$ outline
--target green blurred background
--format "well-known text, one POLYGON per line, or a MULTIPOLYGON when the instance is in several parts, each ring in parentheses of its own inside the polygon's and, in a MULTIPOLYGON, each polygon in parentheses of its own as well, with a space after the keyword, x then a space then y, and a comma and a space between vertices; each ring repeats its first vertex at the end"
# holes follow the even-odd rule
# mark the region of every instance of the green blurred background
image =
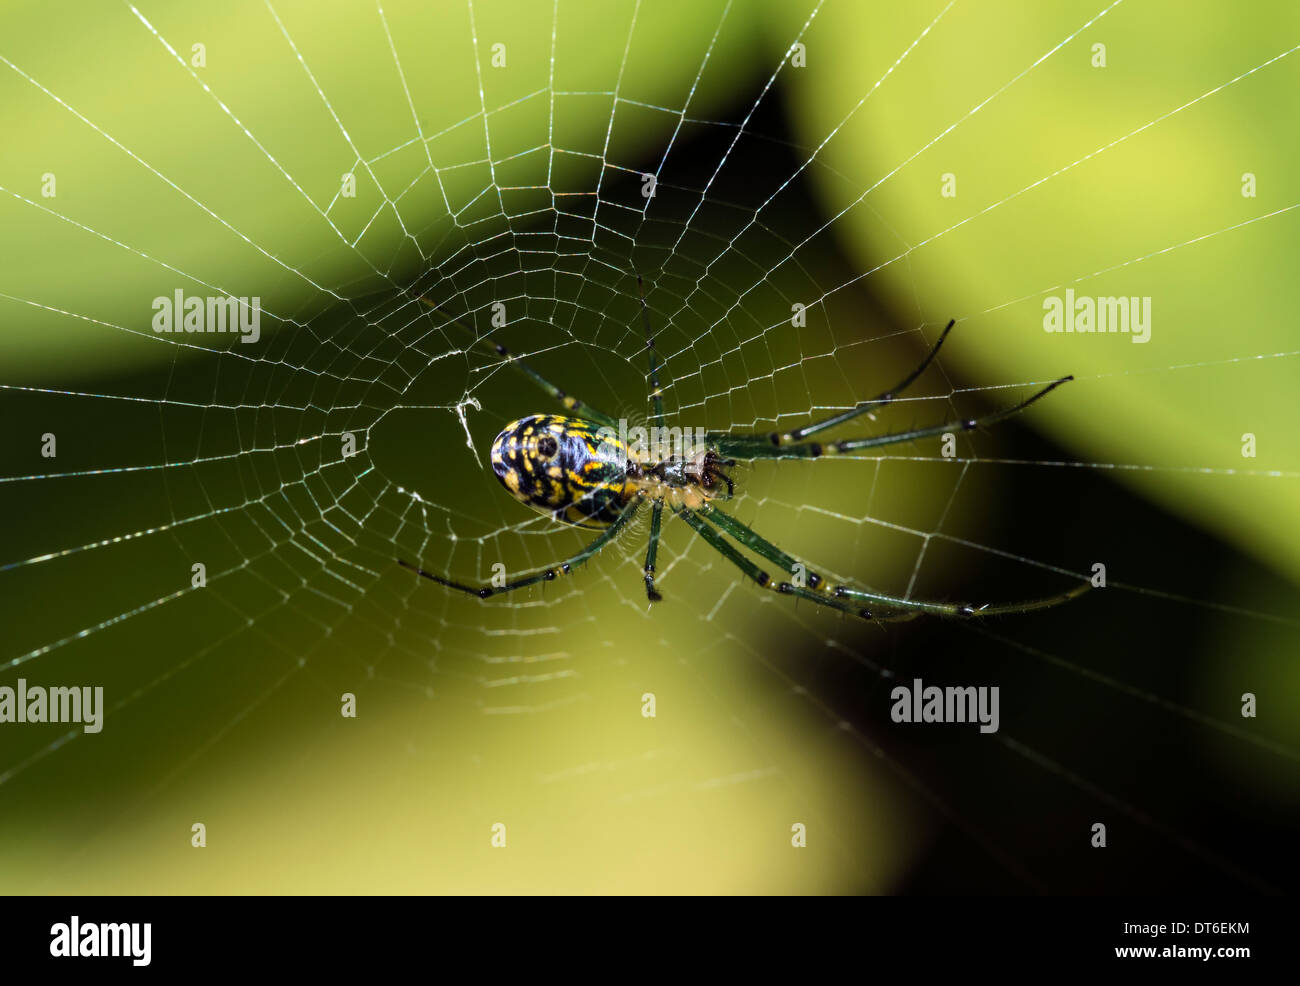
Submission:
POLYGON ((1294 129, 1299 53, 1300 19, 1290 5, 1172 4, 531 3, 8 5, 0 49, 0 186, 3 514, 0 590, 8 664, 0 683, 103 684, 110 709, 103 733, 66 740, 57 725, 0 730, 0 887, 9 892, 1140 892, 1284 886, 1292 873, 1274 858, 1295 824, 1299 439, 1290 422, 1299 345, 1287 311, 1300 236, 1294 129), (613 414, 644 415, 646 387, 633 268, 646 276, 675 419, 688 426, 771 430, 871 396, 913 367, 950 316, 961 321, 937 365, 878 427, 901 427, 997 407, 1068 371, 1078 380, 997 431, 960 438, 958 463, 916 444, 873 461, 761 464, 741 469, 736 514, 824 570, 918 597, 1001 599, 1052 592, 1104 561, 1111 585, 1067 608, 981 625, 851 623, 739 585, 727 563, 670 523, 659 568, 666 601, 648 613, 639 581, 644 526, 567 581, 486 603, 448 595, 393 565, 398 554, 467 579, 554 562, 584 542, 513 503, 484 467, 481 452, 506 420, 545 409, 545 399, 409 302, 413 284, 481 334, 498 300, 509 323, 495 335, 563 387, 613 414), (182 347, 149 331, 150 300, 178 289, 263 299, 263 341, 182 347), (911 730, 888 721, 890 687, 912 679, 1002 687, 1003 731, 911 730), (1064 291, 1153 297, 1152 341, 1043 333, 1042 299, 1064 291), (1087 846, 1093 822, 1110 826, 1108 850, 1087 846), (1241 692, 1259 695, 1259 719, 1240 718, 1241 692), (209 587, 188 592, 193 562, 207 565, 209 587), (341 459, 342 433, 358 434, 361 455, 341 459), (792 301, 809 305, 806 327, 788 326, 792 301), (642 173, 659 176, 650 208, 640 194, 642 173), (58 459, 39 456, 43 433, 58 435, 58 459), (339 716, 342 693, 357 695, 358 718, 339 716), (808 826, 808 848, 790 847, 793 824, 808 826), (207 848, 189 846, 194 822, 207 826, 207 848), (337 196, 344 173, 356 175, 356 198, 337 196), (781 64, 797 38, 804 65, 781 64))

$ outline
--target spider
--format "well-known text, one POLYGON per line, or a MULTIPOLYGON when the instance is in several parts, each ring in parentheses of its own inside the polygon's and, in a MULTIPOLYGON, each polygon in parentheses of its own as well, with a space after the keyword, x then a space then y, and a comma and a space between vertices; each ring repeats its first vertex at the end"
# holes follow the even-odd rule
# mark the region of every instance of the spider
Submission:
MULTIPOLYGON (((525 374, 568 413, 531 415, 507 424, 492 443, 490 457, 495 476, 514 498, 562 523, 601 531, 580 552, 557 564, 499 585, 472 586, 398 558, 399 564, 440 585, 485 599, 567 575, 611 543, 629 524, 647 500, 652 506, 643 572, 648 601, 663 599, 655 584, 655 565, 665 507, 684 520, 702 539, 760 587, 873 621, 900 621, 923 615, 960 618, 1031 612, 1077 598, 1091 586, 1089 582, 1053 596, 992 605, 920 600, 831 583, 717 505, 734 496, 735 482, 728 471, 740 461, 841 455, 994 424, 1023 410, 1074 377, 1061 377, 1018 404, 987 415, 871 436, 827 442, 807 440, 890 404, 930 366, 956 322, 952 319, 919 365, 894 387, 851 408, 787 432, 757 433, 706 432, 702 447, 652 451, 620 437, 619 422, 554 385, 499 343, 476 337, 476 344, 493 350, 497 358, 525 374), (736 547, 743 547, 790 577, 779 580, 736 547)), ((641 277, 636 277, 645 332, 654 426, 663 429, 664 413, 659 367, 641 277)), ((437 304, 422 296, 417 300, 441 313, 437 304)))

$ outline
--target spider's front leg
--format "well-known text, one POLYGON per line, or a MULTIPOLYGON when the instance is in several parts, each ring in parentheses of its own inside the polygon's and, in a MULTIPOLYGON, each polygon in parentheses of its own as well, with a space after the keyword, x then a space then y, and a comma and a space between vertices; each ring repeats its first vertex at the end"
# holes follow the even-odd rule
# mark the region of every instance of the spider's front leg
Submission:
POLYGON ((797 561, 735 519, 708 504, 702 508, 693 509, 681 508, 677 512, 707 543, 730 561, 759 586, 784 594, 807 598, 821 605, 869 620, 888 622, 911 620, 916 613, 896 613, 879 615, 849 601, 837 599, 804 586, 821 587, 825 584, 821 577, 805 570, 797 561), (701 518, 706 517, 720 528, 732 532, 745 532, 734 536, 752 550, 778 565, 806 585, 802 586, 791 582, 774 582, 769 573, 742 554, 717 531, 701 518))
POLYGON ((988 616, 1022 614, 1053 607, 1080 597, 1091 588, 1091 583, 1084 582, 1070 590, 1051 596, 998 604, 947 603, 908 599, 853 588, 841 585, 834 588, 832 592, 834 598, 892 607, 905 607, 915 612, 944 617, 975 618, 988 616))
POLYGON ((1079 597, 1091 587, 1089 581, 1057 595, 1000 604, 977 604, 919 600, 839 585, 833 586, 745 524, 709 503, 697 512, 681 511, 686 520, 712 546, 735 564, 759 585, 869 620, 886 621, 910 619, 921 614, 952 618, 967 618, 1024 613, 1052 607, 1079 597), (772 584, 770 576, 726 541, 720 532, 725 532, 738 542, 795 577, 793 581, 772 584), (711 522, 717 530, 707 525, 704 520, 711 522))
POLYGON ((882 447, 955 432, 969 431, 997 423, 1022 411, 1060 386, 1074 379, 1072 375, 1059 378, 1016 405, 980 417, 954 420, 940 424, 863 438, 847 439, 829 443, 809 442, 783 443, 782 436, 736 435, 725 433, 712 433, 708 437, 720 452, 738 459, 751 460, 793 458, 809 459, 836 454, 844 454, 871 448, 882 447))
POLYGON ((955 319, 948 322, 937 340, 917 367, 893 387, 859 403, 849 410, 837 413, 785 433, 730 435, 726 433, 713 433, 708 436, 710 441, 717 439, 734 439, 739 444, 785 446, 796 444, 813 435, 845 423, 863 415, 874 420, 875 412, 893 403, 932 363, 955 324, 955 319))

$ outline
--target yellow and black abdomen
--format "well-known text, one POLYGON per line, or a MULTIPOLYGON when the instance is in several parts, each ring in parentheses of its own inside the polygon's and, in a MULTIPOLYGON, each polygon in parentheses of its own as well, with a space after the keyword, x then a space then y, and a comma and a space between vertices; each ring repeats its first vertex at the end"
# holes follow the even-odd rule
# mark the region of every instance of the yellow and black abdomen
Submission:
POLYGON ((553 415, 533 415, 508 424, 493 441, 490 456, 494 472, 506 489, 518 500, 565 523, 591 528, 606 527, 615 521, 635 493, 635 485, 628 478, 628 448, 617 436, 582 418, 553 415))

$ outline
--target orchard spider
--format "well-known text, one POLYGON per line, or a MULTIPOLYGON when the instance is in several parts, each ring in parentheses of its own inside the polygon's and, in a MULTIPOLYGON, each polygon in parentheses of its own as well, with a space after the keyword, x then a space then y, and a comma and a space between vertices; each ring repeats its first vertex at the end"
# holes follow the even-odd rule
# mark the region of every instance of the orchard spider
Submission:
MULTIPOLYGON (((987 415, 879 435, 822 442, 810 438, 890 404, 928 368, 953 327, 951 320, 921 363, 896 386, 849 409, 784 433, 706 432, 702 444, 666 448, 623 439, 616 420, 556 387, 500 344, 476 338, 476 345, 491 346, 498 358, 525 374, 562 406, 566 414, 535 414, 507 424, 492 443, 490 457, 497 479, 518 500, 560 522, 601 531, 581 552, 555 565, 501 584, 473 586, 399 559, 400 564, 441 585, 485 599, 566 575, 612 542, 648 500, 652 509, 644 572, 645 592, 652 603, 662 598, 655 585, 655 563, 665 505, 758 586, 872 620, 904 620, 923 614, 960 618, 1031 612, 1076 598, 1090 587, 1088 582, 1056 595, 1005 603, 982 605, 912 599, 828 582, 792 556, 716 505, 735 493, 729 469, 739 461, 786 458, 812 459, 901 443, 994 424, 1022 411, 1073 377, 1059 378, 1018 404, 987 415), (737 544, 770 563, 789 579, 774 581, 770 573, 739 550, 737 544)), ((654 426, 662 434, 666 429, 656 353, 640 276, 636 278, 645 328, 654 426)), ((418 300, 436 311, 438 306, 423 296, 418 300)))

